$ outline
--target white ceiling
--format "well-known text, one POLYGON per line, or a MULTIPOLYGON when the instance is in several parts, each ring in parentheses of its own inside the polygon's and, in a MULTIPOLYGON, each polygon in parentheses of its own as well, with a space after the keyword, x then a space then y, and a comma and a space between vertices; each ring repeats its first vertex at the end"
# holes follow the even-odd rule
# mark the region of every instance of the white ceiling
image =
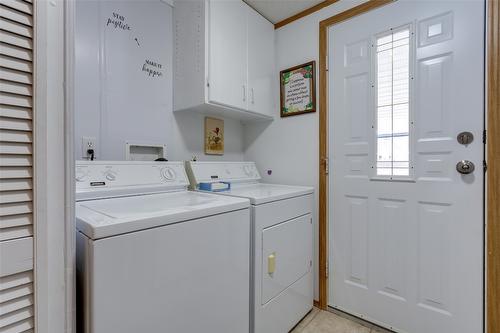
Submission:
POLYGON ((317 4, 323 2, 323 0, 243 0, 247 3, 262 15, 274 24, 296 14, 317 4))

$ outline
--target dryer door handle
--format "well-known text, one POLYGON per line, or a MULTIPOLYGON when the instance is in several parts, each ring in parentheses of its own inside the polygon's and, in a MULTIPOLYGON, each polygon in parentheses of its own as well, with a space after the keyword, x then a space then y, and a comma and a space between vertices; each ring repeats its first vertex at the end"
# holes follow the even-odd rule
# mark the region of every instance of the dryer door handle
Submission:
POLYGON ((274 274, 276 266, 276 253, 274 252, 268 256, 268 274, 272 276, 274 274))

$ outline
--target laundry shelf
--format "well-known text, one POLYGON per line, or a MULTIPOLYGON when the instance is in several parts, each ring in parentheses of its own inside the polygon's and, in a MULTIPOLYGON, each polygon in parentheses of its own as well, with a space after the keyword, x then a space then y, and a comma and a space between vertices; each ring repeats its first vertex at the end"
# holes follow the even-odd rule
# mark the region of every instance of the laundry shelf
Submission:
POLYGON ((229 107, 213 103, 205 103, 203 104, 186 109, 175 110, 173 111, 177 113, 188 112, 200 113, 209 116, 228 118, 240 120, 243 123, 266 122, 274 121, 274 117, 267 115, 247 110, 242 110, 229 107))

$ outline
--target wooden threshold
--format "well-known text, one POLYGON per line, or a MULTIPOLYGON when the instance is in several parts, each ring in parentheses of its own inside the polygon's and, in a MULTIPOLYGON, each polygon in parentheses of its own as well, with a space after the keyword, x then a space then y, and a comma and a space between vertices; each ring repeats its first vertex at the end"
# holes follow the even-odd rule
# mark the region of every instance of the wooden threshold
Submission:
POLYGON ((277 29, 297 20, 304 17, 322 9, 339 1, 340 0, 326 0, 314 6, 304 10, 292 16, 274 24, 274 28, 277 29))

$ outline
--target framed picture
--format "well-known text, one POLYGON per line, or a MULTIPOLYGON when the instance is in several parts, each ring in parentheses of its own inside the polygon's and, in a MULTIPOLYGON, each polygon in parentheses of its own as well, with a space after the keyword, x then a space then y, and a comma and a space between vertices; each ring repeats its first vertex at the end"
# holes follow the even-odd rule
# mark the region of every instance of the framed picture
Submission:
POLYGON ((297 115, 316 111, 315 75, 315 60, 307 63, 284 70, 280 72, 280 107, 281 117, 297 115))
POLYGON ((224 155, 224 120, 209 117, 205 117, 205 154, 210 155, 224 155))

